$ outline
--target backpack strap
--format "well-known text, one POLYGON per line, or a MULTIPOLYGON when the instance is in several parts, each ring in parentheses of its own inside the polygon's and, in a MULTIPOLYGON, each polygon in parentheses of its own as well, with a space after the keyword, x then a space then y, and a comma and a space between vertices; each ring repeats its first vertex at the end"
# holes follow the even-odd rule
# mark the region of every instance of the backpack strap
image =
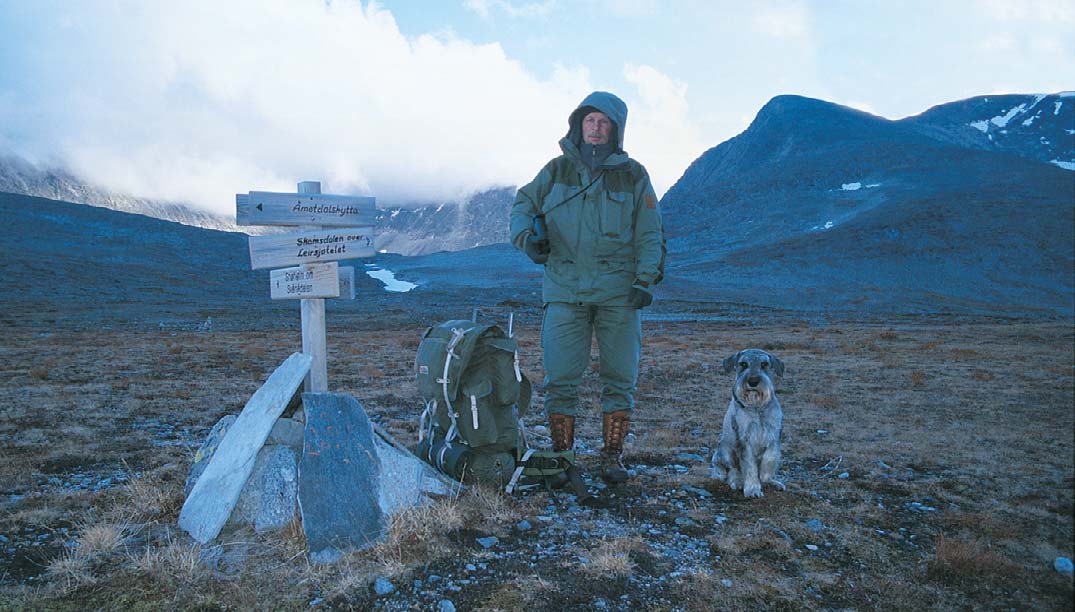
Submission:
POLYGON ((433 435, 434 422, 433 417, 435 416, 437 407, 437 400, 433 399, 426 402, 425 407, 420 417, 419 428, 418 432, 419 438, 420 443, 428 436, 432 441, 433 435))
MULTIPOLYGON (((520 360, 518 348, 517 342, 514 352, 514 361, 513 363, 515 375, 517 382, 522 382, 522 375, 520 365, 520 360)), ((513 327, 514 313, 512 312, 509 316, 509 320, 507 336, 510 339, 514 340, 513 327)))
POLYGON ((472 427, 475 431, 479 429, 479 421, 477 404, 477 400, 476 396, 472 394, 470 397, 470 404, 472 420, 472 427))
POLYGON ((449 386, 452 382, 449 377, 449 370, 453 357, 460 360, 460 356, 453 351, 459 343, 465 337, 466 330, 452 327, 452 333, 453 335, 446 348, 446 356, 442 376, 436 381, 441 384, 447 412, 451 423, 448 433, 446 437, 446 441, 451 442, 458 434, 457 419, 458 415, 452 407, 449 392, 449 386))
POLYGON ((528 449, 518 461, 517 466, 509 482, 505 487, 505 491, 507 494, 511 494, 515 488, 526 467, 526 462, 535 451, 532 449, 528 449))

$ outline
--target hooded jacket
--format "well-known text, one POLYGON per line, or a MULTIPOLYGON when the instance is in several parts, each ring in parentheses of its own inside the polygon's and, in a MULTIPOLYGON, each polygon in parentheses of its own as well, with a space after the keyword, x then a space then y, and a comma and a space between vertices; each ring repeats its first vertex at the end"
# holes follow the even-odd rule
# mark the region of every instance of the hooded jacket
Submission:
POLYGON ((662 221, 656 195, 645 168, 622 150, 628 110, 623 101, 611 93, 594 91, 569 115, 569 132, 559 143, 563 154, 548 162, 531 182, 519 189, 510 214, 510 235, 514 246, 522 251, 527 234, 532 233, 533 216, 545 214, 551 250, 545 266, 543 282, 543 301, 626 306, 631 286, 651 291, 662 280, 665 252, 662 221), (605 113, 613 123, 612 152, 592 171, 581 158, 582 120, 593 109, 605 113))

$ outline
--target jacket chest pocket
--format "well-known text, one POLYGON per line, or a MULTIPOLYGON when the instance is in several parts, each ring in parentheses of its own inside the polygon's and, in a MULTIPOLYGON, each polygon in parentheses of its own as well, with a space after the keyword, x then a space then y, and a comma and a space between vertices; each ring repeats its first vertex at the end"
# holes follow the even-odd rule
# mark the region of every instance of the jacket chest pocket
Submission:
POLYGON ((602 241, 607 241, 618 244, 629 243, 632 239, 632 222, 634 206, 633 194, 629 192, 617 192, 609 191, 600 203, 599 212, 599 227, 602 241))

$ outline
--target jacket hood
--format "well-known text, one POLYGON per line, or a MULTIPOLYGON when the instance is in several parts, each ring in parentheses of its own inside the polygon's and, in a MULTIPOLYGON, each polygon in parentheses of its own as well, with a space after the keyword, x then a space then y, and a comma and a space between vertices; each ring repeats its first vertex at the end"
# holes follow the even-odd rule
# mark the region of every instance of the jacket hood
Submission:
POLYGON ((626 104, 618 97, 611 93, 600 91, 595 91, 587 96, 569 116, 569 130, 566 137, 577 148, 581 146, 582 135, 581 122, 585 115, 595 109, 607 115, 614 125, 614 151, 623 152, 624 135, 628 110, 626 104))

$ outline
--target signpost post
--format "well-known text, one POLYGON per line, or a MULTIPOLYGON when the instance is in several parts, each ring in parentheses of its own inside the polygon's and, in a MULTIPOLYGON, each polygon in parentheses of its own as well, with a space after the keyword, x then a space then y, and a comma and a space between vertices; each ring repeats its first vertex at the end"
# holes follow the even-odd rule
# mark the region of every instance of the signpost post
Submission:
POLYGON ((298 182, 298 193, 253 192, 236 195, 236 218, 239 225, 295 226, 297 231, 248 238, 252 269, 281 268, 270 271, 270 298, 275 299, 300 299, 303 352, 314 359, 305 383, 305 391, 319 393, 328 392, 325 298, 354 299, 354 268, 337 266, 339 260, 374 256, 373 227, 375 215, 375 199, 371 197, 345 196, 321 194, 319 181, 298 182))

